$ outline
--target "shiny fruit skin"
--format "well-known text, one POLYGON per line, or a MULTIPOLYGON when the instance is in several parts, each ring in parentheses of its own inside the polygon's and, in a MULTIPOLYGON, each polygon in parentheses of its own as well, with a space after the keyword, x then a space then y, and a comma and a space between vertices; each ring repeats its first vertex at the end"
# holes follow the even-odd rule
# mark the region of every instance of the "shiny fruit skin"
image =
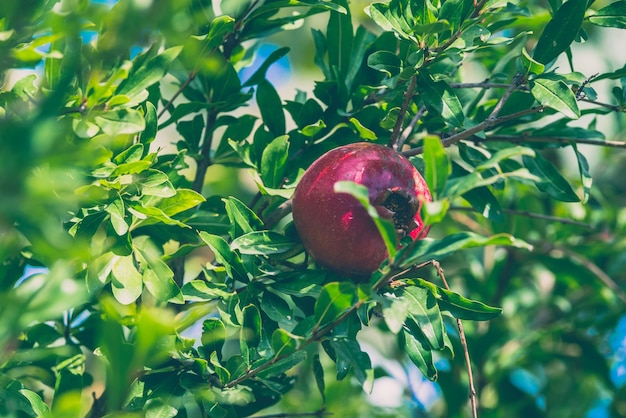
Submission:
POLYGON ((355 276, 368 275, 378 268, 387 256, 385 245, 374 223, 360 203, 352 195, 334 192, 334 184, 339 181, 351 181, 368 187, 370 201, 376 208, 380 216, 392 220, 392 213, 382 205, 392 190, 410 199, 409 218, 415 223, 404 230, 413 239, 425 238, 429 228, 425 226, 420 216, 420 210, 423 202, 433 200, 424 179, 407 158, 388 147, 370 143, 355 143, 336 148, 323 155, 308 168, 296 188, 293 198, 293 216, 295 225, 306 250, 321 266, 346 275, 355 276))

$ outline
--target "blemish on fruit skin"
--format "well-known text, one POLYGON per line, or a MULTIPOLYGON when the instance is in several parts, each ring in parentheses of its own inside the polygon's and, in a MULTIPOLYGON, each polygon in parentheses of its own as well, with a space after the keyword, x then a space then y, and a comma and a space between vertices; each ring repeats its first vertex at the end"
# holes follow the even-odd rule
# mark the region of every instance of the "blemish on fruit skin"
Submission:
POLYGON ((351 223, 354 218, 354 212, 352 211, 347 211, 341 218, 341 225, 343 229, 348 229, 351 223))

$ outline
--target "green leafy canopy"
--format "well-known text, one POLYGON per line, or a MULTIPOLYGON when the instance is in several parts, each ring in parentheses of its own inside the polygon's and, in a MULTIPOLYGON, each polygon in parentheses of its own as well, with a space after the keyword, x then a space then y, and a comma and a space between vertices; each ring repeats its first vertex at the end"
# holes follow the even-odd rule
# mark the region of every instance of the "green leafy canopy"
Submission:
POLYGON ((620 417, 624 410, 622 368, 626 232, 623 172, 626 95, 626 66, 622 57, 626 24, 626 2, 419 0, 358 1, 300 0, 21 1, 3 0, 0 5, 0 417, 114 416, 213 417, 282 416, 468 416, 475 414, 503 417, 589 416, 593 407, 620 417), (293 192, 310 163, 329 150, 361 140, 391 147, 406 156, 424 177, 434 200, 423 204, 419 214, 430 230, 428 238, 399 240, 394 226, 379 215, 366 187, 347 180, 335 183, 335 192, 349 194, 364 207, 384 242, 388 258, 368 277, 347 277, 321 267, 305 248, 290 215, 293 192))

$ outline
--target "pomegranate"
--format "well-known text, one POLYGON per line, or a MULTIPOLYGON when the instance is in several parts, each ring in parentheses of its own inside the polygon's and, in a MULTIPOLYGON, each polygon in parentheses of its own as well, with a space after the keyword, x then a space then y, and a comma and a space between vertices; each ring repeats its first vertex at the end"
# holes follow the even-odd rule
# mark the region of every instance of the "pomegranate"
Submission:
POLYGON ((334 184, 339 181, 352 181, 367 187, 370 201, 381 217, 394 222, 399 238, 408 235, 414 240, 425 237, 429 228, 421 221, 420 210, 423 202, 433 200, 424 179, 408 159, 390 148, 370 143, 355 143, 336 148, 323 155, 308 168, 296 188, 293 198, 293 217, 295 225, 306 250, 321 266, 340 273, 352 276, 368 275, 377 269, 387 256, 387 251, 383 240, 373 221, 363 206, 351 194, 334 192, 334 184))

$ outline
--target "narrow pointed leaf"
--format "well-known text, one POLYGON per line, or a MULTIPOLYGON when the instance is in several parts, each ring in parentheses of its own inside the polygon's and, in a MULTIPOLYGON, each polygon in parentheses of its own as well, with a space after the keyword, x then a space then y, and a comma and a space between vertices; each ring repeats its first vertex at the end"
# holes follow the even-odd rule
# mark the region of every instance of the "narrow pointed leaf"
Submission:
POLYGON ((557 11, 553 17, 544 29, 538 41, 533 54, 533 58, 540 63, 547 64, 567 49, 576 37, 583 21, 588 2, 585 0, 567 0, 557 11))
POLYGON ((574 191, 569 183, 559 172, 550 161, 546 160, 544 157, 537 153, 534 158, 523 156, 523 162, 530 172, 540 178, 541 180, 535 183, 540 190, 547 193, 556 199, 566 202, 578 202, 581 200, 574 191))
POLYGON ((435 200, 440 196, 444 189, 447 179, 451 172, 451 165, 440 139, 434 136, 426 136, 424 139, 424 151, 423 155, 425 166, 425 179, 435 200))

